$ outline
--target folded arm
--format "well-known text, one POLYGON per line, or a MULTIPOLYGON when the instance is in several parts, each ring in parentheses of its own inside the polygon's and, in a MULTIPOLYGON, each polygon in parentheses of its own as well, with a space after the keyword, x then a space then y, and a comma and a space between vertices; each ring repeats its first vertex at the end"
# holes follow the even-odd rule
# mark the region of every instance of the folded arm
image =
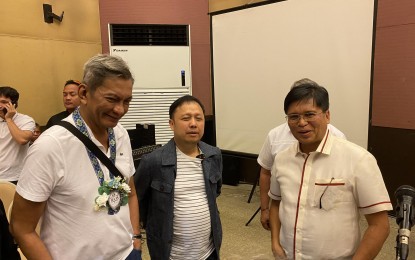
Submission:
POLYGON ((6 118, 7 125, 11 134, 13 139, 18 143, 22 145, 24 145, 28 143, 31 139, 33 135, 32 131, 26 130, 21 130, 14 122, 11 118, 6 118))

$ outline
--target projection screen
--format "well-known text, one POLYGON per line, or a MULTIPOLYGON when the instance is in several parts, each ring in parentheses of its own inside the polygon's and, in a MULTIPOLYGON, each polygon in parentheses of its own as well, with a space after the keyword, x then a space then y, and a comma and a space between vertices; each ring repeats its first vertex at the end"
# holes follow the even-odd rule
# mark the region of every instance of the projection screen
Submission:
POLYGON ((344 132, 349 140, 365 148, 367 146, 372 54, 372 44, 374 13, 374 0, 287 0, 229 12, 212 14, 212 67, 214 107, 217 146, 223 150, 253 154, 258 154, 269 130, 286 121, 283 109, 283 101, 293 82, 302 78, 309 78, 326 87, 330 95, 330 103, 331 123, 344 132))

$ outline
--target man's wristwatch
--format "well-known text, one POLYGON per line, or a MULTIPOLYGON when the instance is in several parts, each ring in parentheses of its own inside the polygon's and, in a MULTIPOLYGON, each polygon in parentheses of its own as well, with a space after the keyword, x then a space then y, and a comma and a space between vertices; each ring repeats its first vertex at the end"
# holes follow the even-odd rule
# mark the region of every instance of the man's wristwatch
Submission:
POLYGON ((142 235, 140 234, 134 234, 132 237, 133 240, 138 239, 142 240, 140 239, 142 239, 142 235))

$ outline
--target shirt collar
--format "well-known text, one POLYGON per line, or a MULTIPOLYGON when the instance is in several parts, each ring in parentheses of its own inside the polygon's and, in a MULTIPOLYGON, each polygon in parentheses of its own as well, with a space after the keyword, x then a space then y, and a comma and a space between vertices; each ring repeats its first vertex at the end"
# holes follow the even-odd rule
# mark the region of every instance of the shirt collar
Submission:
MULTIPOLYGON (((329 155, 330 154, 333 142, 333 137, 328 127, 327 126, 326 132, 322 140, 317 148, 315 152, 316 152, 329 155)), ((297 153, 303 154, 303 153, 300 148, 299 142, 297 141, 296 147, 297 153)))
MULTIPOLYGON (((92 132, 89 126, 85 123, 86 128, 88 132, 88 133, 93 141, 97 146, 102 145, 95 137, 92 132)), ((113 128, 114 132, 114 134, 117 144, 118 142, 118 140, 122 139, 124 135, 124 132, 122 131, 116 131, 116 129, 118 126, 118 125, 113 128)), ((68 117, 67 117, 70 122, 74 124, 75 124, 75 121, 74 121, 72 116, 68 117)))
POLYGON ((327 128, 326 133, 316 151, 321 153, 329 155, 332 147, 333 140, 333 136, 332 136, 330 131, 327 126, 327 128))
MULTIPOLYGON (((202 159, 202 160, 205 159, 205 155, 202 150, 201 150, 199 146, 198 145, 199 155, 198 155, 194 158, 202 159)), ((188 157, 192 158, 194 157, 191 157, 187 155, 183 152, 176 146, 176 153, 180 153, 188 157)))

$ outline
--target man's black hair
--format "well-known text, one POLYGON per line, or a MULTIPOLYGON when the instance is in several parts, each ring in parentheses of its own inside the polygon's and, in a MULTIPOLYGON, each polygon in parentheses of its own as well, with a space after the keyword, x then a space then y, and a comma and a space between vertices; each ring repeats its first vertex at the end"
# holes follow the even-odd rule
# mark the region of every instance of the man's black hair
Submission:
POLYGON ((324 113, 329 109, 329 94, 325 88, 315 83, 306 82, 306 83, 295 85, 290 91, 287 95, 284 101, 284 110, 286 114, 290 105, 297 102, 302 101, 306 101, 312 99, 317 107, 321 108, 324 113))
POLYGON ((173 119, 173 115, 176 109, 182 105, 184 103, 188 103, 195 102, 199 104, 202 109, 204 115, 205 113, 205 109, 203 105, 199 99, 190 95, 186 95, 179 98, 171 104, 170 108, 169 109, 169 118, 172 119, 173 119))
POLYGON ((3 96, 7 98, 10 98, 12 104, 14 104, 16 109, 18 106, 19 94, 17 90, 11 87, 7 86, 4 86, 0 87, 0 96, 3 96))
POLYGON ((65 86, 72 84, 79 86, 81 83, 80 81, 70 79, 66 81, 64 85, 65 86))

